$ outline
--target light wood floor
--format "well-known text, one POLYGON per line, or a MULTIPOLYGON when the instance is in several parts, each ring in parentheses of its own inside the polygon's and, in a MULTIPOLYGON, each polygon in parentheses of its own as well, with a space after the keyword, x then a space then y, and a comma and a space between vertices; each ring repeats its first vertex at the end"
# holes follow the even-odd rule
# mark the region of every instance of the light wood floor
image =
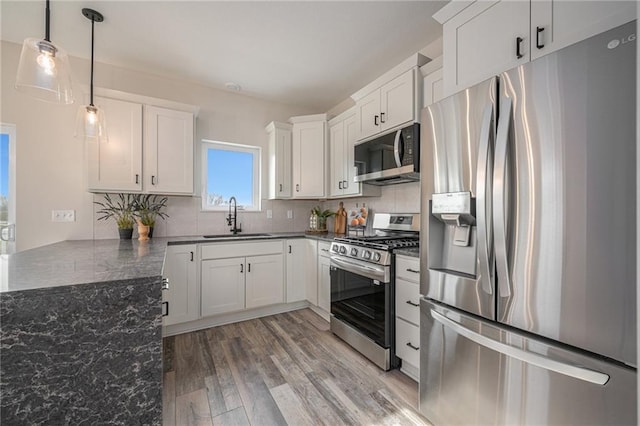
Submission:
POLYGON ((296 311, 180 335, 164 339, 164 374, 163 397, 165 425, 326 425, 428 425, 427 421, 416 411, 418 394, 417 384, 397 370, 383 372, 329 331, 328 323, 309 309, 296 311))

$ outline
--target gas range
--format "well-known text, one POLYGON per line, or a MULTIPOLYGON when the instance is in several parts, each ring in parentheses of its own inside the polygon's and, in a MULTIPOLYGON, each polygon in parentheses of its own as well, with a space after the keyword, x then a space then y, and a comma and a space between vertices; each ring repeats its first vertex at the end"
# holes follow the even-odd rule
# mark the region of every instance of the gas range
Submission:
POLYGON ((419 214, 395 214, 377 213, 374 217, 373 228, 377 235, 367 236, 341 237, 335 238, 331 245, 330 251, 332 256, 337 256, 384 266, 390 265, 392 261, 392 250, 402 248, 419 247, 419 214))

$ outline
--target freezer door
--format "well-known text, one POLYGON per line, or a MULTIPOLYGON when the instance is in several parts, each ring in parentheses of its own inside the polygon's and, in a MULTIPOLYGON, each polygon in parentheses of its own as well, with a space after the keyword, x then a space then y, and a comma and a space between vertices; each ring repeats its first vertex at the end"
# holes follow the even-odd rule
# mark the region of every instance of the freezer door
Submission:
POLYGON ((636 79, 636 25, 632 22, 551 54, 500 76, 500 114, 497 131, 493 186, 493 203, 498 295, 498 320, 512 326, 635 366, 636 362, 636 79))
POLYGON ((499 327, 492 323, 422 299, 421 304, 421 338, 420 393, 419 408, 422 414, 435 425, 550 425, 563 424, 586 425, 636 425, 636 369, 605 362, 601 359, 587 356, 527 335, 499 327))
POLYGON ((488 318, 495 318, 495 293, 493 289, 493 255, 491 221, 491 187, 493 148, 495 132, 497 81, 495 77, 429 106, 422 111, 421 138, 421 294, 488 318), (468 200, 469 212, 464 216, 467 228, 444 222, 441 215, 432 215, 433 194, 455 193, 468 200), (459 242, 460 235, 469 235, 464 243, 459 242))

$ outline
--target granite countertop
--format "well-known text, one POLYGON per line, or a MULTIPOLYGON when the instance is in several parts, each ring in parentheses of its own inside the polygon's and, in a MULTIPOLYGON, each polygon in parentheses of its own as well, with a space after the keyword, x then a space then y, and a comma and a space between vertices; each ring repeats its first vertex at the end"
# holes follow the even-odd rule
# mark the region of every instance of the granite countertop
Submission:
POLYGON ((331 241, 334 237, 333 233, 318 235, 307 235, 302 232, 284 233, 240 234, 236 236, 221 235, 217 238, 205 238, 201 236, 193 236, 154 238, 147 241, 129 240, 87 240, 65 241, 28 250, 2 257, 2 270, 0 274, 0 293, 40 289, 48 289, 73 285, 107 282, 119 282, 151 277, 161 277, 167 245, 213 243, 270 239, 303 238, 331 241))

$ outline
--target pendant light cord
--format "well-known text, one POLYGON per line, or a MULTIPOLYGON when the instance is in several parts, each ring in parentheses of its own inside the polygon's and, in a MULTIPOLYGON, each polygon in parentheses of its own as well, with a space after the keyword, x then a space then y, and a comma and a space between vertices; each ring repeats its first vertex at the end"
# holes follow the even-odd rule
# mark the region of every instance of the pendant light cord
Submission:
POLYGON ((95 21, 93 17, 91 20, 92 27, 91 30, 91 58, 90 81, 90 106, 94 106, 93 101, 93 91, 94 69, 94 25, 95 21))
POLYGON ((49 0, 46 0, 45 15, 45 36, 44 40, 48 42, 50 42, 50 11, 49 0))

